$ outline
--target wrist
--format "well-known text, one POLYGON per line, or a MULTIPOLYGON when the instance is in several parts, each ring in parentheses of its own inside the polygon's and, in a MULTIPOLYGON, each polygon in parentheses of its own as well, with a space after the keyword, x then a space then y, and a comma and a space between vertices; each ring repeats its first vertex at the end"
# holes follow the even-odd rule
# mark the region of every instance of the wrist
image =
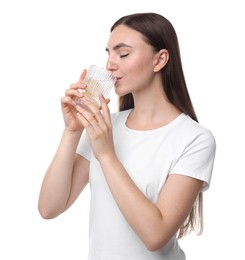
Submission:
POLYGON ((103 166, 111 165, 116 162, 118 161, 118 159, 115 153, 111 154, 109 154, 105 155, 105 154, 99 158, 98 159, 98 160, 103 168, 103 166))
POLYGON ((76 130, 76 131, 65 128, 64 127, 63 134, 63 135, 68 136, 75 138, 80 138, 83 131, 84 130, 76 130))

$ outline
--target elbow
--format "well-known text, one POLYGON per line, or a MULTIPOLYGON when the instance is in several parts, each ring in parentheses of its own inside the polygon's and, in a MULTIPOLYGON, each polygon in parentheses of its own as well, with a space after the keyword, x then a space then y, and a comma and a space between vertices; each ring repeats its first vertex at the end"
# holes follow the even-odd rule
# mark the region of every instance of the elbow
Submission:
POLYGON ((49 210, 45 207, 39 204, 38 207, 39 214, 40 214, 42 218, 46 220, 55 218, 55 217, 59 215, 57 214, 53 214, 55 213, 49 210))
POLYGON ((159 250, 165 246, 168 242, 170 240, 166 240, 166 238, 165 238, 161 236, 162 237, 152 237, 147 239, 144 243, 146 247, 149 251, 154 252, 159 250))
POLYGON ((157 251, 163 247, 162 243, 156 242, 147 242, 149 243, 145 243, 146 247, 149 251, 153 252, 157 251))
POLYGON ((52 219, 54 217, 49 216, 51 215, 46 214, 43 212, 39 211, 41 217, 46 220, 52 219))
POLYGON ((39 207, 38 206, 38 210, 40 215, 43 219, 52 219, 53 218, 51 214, 50 214, 45 210, 39 207))

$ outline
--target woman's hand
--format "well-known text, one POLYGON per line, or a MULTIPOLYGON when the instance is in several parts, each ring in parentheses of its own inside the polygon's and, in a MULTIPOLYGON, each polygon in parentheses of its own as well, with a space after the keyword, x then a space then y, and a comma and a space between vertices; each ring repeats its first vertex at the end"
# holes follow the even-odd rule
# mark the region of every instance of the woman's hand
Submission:
POLYGON ((81 100, 88 109, 87 110, 79 106, 76 107, 77 111, 77 116, 80 122, 87 131, 95 156, 99 161, 111 159, 115 154, 112 132, 112 127, 109 107, 108 106, 109 100, 104 98, 101 94, 100 99, 101 104, 100 108, 96 107, 95 105, 90 102, 84 97, 81 100))
POLYGON ((61 106, 64 120, 65 124, 65 128, 71 131, 83 131, 84 128, 80 122, 77 117, 77 111, 75 108, 75 102, 76 98, 83 98, 82 90, 86 88, 87 87, 83 83, 84 78, 87 72, 88 71, 84 70, 81 75, 78 82, 70 85, 70 88, 65 92, 65 96, 61 98, 61 106))

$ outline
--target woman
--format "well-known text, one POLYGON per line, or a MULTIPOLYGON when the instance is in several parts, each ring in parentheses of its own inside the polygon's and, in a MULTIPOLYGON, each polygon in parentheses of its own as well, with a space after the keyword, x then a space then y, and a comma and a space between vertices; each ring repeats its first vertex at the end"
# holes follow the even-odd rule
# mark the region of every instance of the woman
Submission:
POLYGON ((202 232, 202 192, 208 189, 211 178, 215 154, 215 140, 211 132, 198 123, 187 89, 182 68, 177 36, 171 23, 161 15, 153 13, 139 13, 120 18, 112 27, 106 50, 108 54, 107 67, 117 79, 114 90, 119 97, 119 112, 111 114, 108 107, 108 102, 102 95, 100 98, 101 106, 100 110, 83 97, 81 89, 85 88, 83 81, 86 71, 82 73, 78 83, 72 84, 61 101, 65 125, 60 144, 43 180, 39 201, 39 211, 43 218, 54 218, 69 208, 89 182, 91 189, 90 235, 89 260, 136 260, 153 259, 183 260, 186 256, 178 244, 178 239, 199 225, 199 232, 202 232), (79 106, 74 106, 74 100, 78 96, 89 107, 89 111, 79 106))

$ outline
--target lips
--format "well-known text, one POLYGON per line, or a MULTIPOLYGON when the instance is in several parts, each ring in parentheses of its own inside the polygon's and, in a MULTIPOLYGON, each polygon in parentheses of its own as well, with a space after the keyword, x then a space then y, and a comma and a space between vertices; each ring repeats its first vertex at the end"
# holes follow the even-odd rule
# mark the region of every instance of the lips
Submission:
POLYGON ((123 77, 116 77, 116 82, 120 81, 122 78, 123 77))

